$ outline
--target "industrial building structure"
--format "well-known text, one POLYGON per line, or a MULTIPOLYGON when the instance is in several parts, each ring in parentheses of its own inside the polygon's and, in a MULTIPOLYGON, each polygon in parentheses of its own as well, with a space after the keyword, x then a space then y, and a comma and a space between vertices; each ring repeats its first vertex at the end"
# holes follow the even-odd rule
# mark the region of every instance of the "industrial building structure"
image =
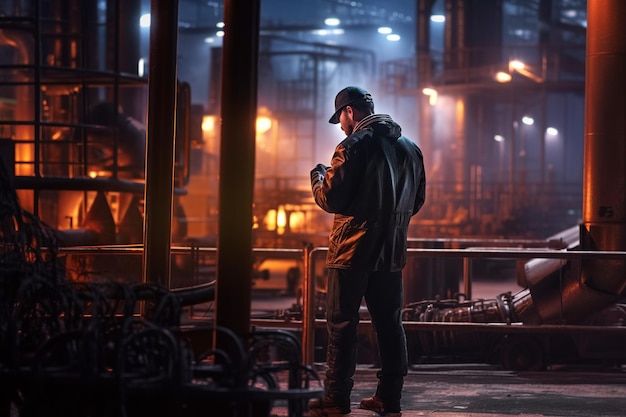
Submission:
MULTIPOLYGON (((260 240, 272 245, 288 233, 323 233, 328 229, 312 206, 305 178, 313 162, 328 159, 341 134, 323 123, 335 92, 348 82, 367 85, 377 99, 379 109, 394 115, 427 155, 431 199, 416 223, 414 236, 426 238, 486 237, 545 238, 580 222, 581 216, 586 2, 536 1, 452 2, 442 1, 393 2, 383 5, 322 1, 296 7, 279 1, 261 4, 259 47, 258 106, 265 127, 257 133, 255 185, 255 225, 260 240), (401 39, 388 42, 378 28, 390 30, 401 39), (324 18, 338 17, 338 26, 325 26, 324 18), (497 80, 506 74, 511 80, 497 80)), ((4 64, 3 137, 26 142, 5 145, 7 162, 16 166, 17 186, 25 207, 59 230, 81 229, 94 197, 66 196, 63 189, 139 189, 143 179, 147 101, 149 24, 139 22, 151 9, 148 1, 79 3, 47 1, 41 2, 5 2, 3 36, 4 64), (59 179, 93 179, 96 184, 107 178, 109 185, 53 185, 49 183, 59 179), (27 98, 16 103, 17 95, 27 98)), ((177 78, 179 82, 176 163, 177 210, 174 216, 175 242, 188 236, 202 239, 216 234, 216 177, 219 153, 219 123, 222 38, 216 35, 223 20, 223 4, 186 1, 179 4, 177 78)), ((142 212, 140 202, 129 202, 128 191, 117 200, 107 193, 114 228, 97 243, 139 242, 140 233, 118 231, 127 227, 125 216, 142 212)))
MULTIPOLYGON (((406 321, 415 362, 442 355, 479 357, 514 369, 543 368, 549 361, 585 359, 606 354, 619 364, 626 358, 624 251, 626 247, 624 185, 624 67, 626 52, 619 18, 626 18, 626 7, 618 0, 420 0, 211 1, 185 0, 12 0, 0 1, 0 157, 8 173, 1 187, 14 191, 21 208, 51 230, 59 247, 63 279, 76 283, 156 284, 171 292, 187 307, 192 326, 207 319, 230 336, 245 334, 251 325, 290 328, 302 337, 304 364, 314 360, 316 318, 323 325, 324 250, 331 218, 315 206, 309 188, 309 171, 316 163, 328 161, 343 134, 327 122, 335 93, 348 84, 362 85, 373 93, 378 112, 391 114, 424 152, 427 174, 427 203, 410 224, 410 259, 406 269, 406 321), (479 270, 493 282, 513 276, 518 285, 490 300, 472 300, 471 273, 479 270), (273 315, 253 316, 251 306, 264 288, 284 294, 273 315), (445 322, 472 324, 459 329, 445 322), (572 342, 569 333, 574 328, 580 335, 572 342)), ((142 287, 137 299, 163 296, 142 287)), ((143 316, 156 312, 142 303, 134 305, 143 316)), ((299 400, 319 393, 302 389, 299 400)), ((17 242, 4 230, 4 245, 17 242)), ((300 412, 303 404, 294 402, 289 410, 300 412)), ((166 314, 179 310, 161 305, 166 314)))

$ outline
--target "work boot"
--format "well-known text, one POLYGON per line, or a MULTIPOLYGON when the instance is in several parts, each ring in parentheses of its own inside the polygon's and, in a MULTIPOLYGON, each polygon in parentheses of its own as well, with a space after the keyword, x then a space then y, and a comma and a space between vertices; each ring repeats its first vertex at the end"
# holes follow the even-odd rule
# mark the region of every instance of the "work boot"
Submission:
POLYGON ((361 400, 360 404, 360 408, 376 412, 379 416, 392 417, 401 417, 401 413, 398 408, 398 411, 386 411, 383 403, 381 399, 375 394, 371 397, 365 398, 361 400))
POLYGON ((309 402, 308 411, 306 415, 308 417, 337 417, 344 416, 350 414, 351 410, 349 406, 342 406, 336 403, 330 399, 324 399, 323 401, 317 400, 312 400, 309 402))

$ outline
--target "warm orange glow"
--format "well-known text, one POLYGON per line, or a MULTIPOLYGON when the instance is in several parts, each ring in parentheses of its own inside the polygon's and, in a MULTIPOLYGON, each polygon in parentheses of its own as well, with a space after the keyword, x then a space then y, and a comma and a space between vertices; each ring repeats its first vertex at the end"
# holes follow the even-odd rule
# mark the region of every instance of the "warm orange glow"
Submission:
POLYGON ((285 227, 287 223, 286 220, 286 214, 284 206, 280 205, 278 209, 276 222, 278 227, 285 227))
POLYGON ((510 82, 512 78, 510 74, 506 72, 500 71, 495 76, 496 81, 503 83, 508 82, 510 82))
POLYGON ((271 129, 272 125, 272 121, 269 117, 263 116, 261 116, 257 118, 256 123, 256 130, 257 134, 262 134, 266 132, 271 129))
POLYGON ((28 176, 34 174, 34 145, 31 143, 15 143, 14 150, 15 148, 15 162, 24 162, 26 163, 15 164, 15 174, 18 175, 28 176))
POLYGON ((205 132, 210 132, 214 131, 215 127, 215 116, 203 116, 202 125, 202 130, 205 132))
POLYGON ((279 235, 283 234, 285 231, 285 227, 287 224, 287 217, 286 213, 285 208, 284 206, 280 205, 277 212, 276 217, 276 226, 277 226, 276 230, 279 235))
MULTIPOLYGON (((459 98, 456 102, 456 112, 457 126, 461 126, 460 127, 464 126, 465 112, 465 108, 464 101, 460 99, 459 98)), ((457 133, 461 134, 463 132, 461 131, 457 133)))
MULTIPOLYGON (((458 148, 459 155, 463 155, 466 149, 465 137, 464 133, 465 125, 465 103, 463 99, 460 98, 456 100, 455 112, 456 118, 455 144, 458 148)), ((464 170, 461 162, 457 162, 457 166, 455 170, 455 188, 457 192, 462 192, 463 190, 464 170)))
POLYGON ((509 62, 509 71, 515 71, 523 76, 532 80, 539 83, 543 82, 543 78, 527 68, 526 64, 521 61, 517 60, 513 60, 509 62))
POLYGON ((304 232, 305 220, 305 216, 304 212, 300 211, 295 211, 290 214, 289 219, 289 225, 290 231, 295 232, 304 232))
POLYGON ((213 115, 204 115, 202 119, 202 123, 201 127, 202 133, 202 139, 204 152, 208 154, 217 155, 219 154, 220 130, 220 121, 219 116, 213 115))
POLYGON ((276 230, 276 226, 277 214, 275 209, 269 209, 264 219, 264 222, 268 231, 272 231, 276 230))
POLYGON ((429 104, 432 106, 436 105, 438 97, 438 93, 435 89, 426 87, 422 89, 423 94, 429 97, 429 104))

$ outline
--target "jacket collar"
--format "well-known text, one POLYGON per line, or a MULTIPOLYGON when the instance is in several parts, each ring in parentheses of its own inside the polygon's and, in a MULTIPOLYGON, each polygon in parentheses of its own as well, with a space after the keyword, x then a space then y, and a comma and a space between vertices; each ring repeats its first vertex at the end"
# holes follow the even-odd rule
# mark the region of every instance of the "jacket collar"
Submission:
POLYGON ((353 133, 366 128, 372 124, 382 122, 389 121, 393 122, 393 119, 389 115, 385 114, 372 114, 365 117, 356 124, 354 128, 353 133))

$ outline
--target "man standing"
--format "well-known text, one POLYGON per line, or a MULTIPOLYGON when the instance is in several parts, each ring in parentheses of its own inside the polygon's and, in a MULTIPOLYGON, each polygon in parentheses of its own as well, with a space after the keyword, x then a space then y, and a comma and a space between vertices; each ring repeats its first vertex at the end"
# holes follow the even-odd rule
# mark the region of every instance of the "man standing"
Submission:
POLYGON ((388 416, 400 416, 400 402, 403 383, 408 367, 406 340, 401 314, 403 302, 402 269, 406 262, 407 232, 410 218, 418 212, 425 200, 425 174, 422 154, 417 145, 401 134, 401 128, 389 115, 375 114, 372 95, 360 87, 350 86, 340 91, 335 98, 335 112, 328 122, 338 124, 347 136, 336 148, 329 167, 319 163, 311 172, 311 187, 316 202, 324 211, 335 214, 330 234, 326 264, 328 271, 328 284, 326 307, 328 338, 324 401, 309 404, 309 416, 332 416, 350 413, 350 400, 357 355, 357 329, 360 303, 365 299, 377 337, 381 367, 377 374, 378 383, 375 395, 361 401, 360 407, 388 416))

